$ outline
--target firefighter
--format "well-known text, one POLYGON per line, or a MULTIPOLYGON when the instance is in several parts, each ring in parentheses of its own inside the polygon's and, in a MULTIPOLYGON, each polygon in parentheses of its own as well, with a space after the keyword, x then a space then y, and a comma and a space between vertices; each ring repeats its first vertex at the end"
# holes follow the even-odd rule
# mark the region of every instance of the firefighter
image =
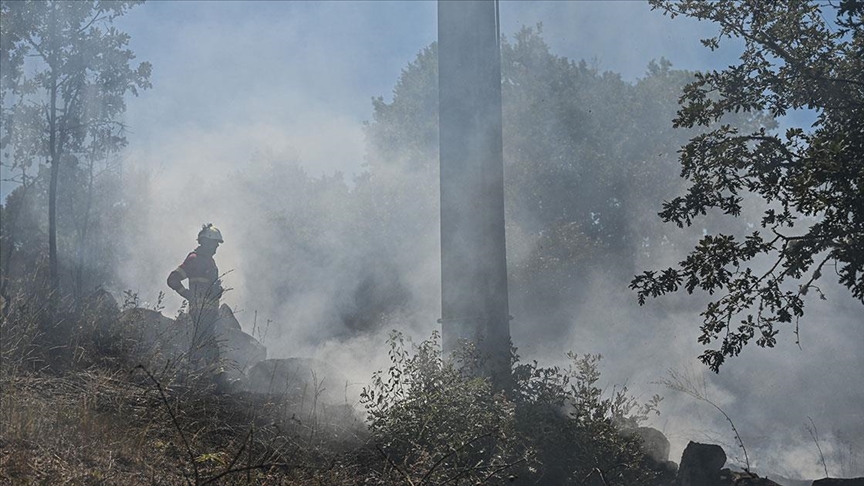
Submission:
POLYGON ((224 242, 220 230, 210 223, 203 226, 197 237, 198 247, 187 256, 183 263, 170 273, 167 280, 168 286, 188 301, 188 313, 191 338, 189 359, 192 364, 199 368, 206 368, 217 375, 216 384, 220 384, 220 374, 219 352, 216 331, 216 324, 219 317, 219 302, 223 291, 218 269, 213 257, 219 245, 224 242), (186 279, 190 282, 188 290, 181 282, 186 279))

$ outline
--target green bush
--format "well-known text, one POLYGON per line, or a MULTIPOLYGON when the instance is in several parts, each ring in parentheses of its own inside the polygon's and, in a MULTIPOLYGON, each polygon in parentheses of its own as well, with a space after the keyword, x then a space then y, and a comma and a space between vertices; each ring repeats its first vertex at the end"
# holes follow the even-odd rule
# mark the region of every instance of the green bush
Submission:
POLYGON ((391 367, 374 374, 370 386, 363 390, 360 399, 367 411, 369 426, 376 446, 385 458, 379 475, 382 483, 398 481, 413 484, 471 484, 512 480, 534 484, 583 484, 644 485, 656 484, 659 476, 646 465, 639 437, 629 432, 655 412, 659 396, 642 405, 629 395, 626 388, 614 389, 608 398, 598 386, 600 355, 569 355, 571 363, 567 369, 541 367, 536 363, 520 363, 514 349, 511 368, 513 388, 506 391, 495 391, 489 381, 476 373, 479 358, 473 348, 467 346, 452 359, 443 359, 438 334, 408 349, 402 335, 394 331, 389 339, 391 367))

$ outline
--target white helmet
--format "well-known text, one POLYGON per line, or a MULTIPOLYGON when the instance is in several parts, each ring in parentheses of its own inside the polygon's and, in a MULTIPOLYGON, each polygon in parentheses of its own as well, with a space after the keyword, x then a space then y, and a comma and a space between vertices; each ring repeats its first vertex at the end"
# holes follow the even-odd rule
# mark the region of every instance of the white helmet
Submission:
POLYGON ((204 225, 199 233, 197 238, 200 243, 204 239, 214 240, 220 243, 224 242, 221 231, 210 223, 204 225))

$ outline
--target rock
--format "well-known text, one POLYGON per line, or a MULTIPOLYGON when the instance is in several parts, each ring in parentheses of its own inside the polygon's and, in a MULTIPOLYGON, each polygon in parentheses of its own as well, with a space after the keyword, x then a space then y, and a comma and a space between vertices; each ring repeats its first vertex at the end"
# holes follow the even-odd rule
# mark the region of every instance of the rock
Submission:
POLYGON ((625 434, 638 436, 641 440, 642 444, 642 450, 644 454, 643 461, 643 466, 650 470, 658 473, 656 480, 658 484, 670 484, 675 478, 678 467, 676 463, 668 460, 670 447, 670 442, 661 431, 650 427, 639 427, 634 429, 624 430, 625 434))
POLYGON ((643 449, 644 453, 658 463, 663 464, 669 460, 670 442, 661 431, 650 427, 638 427, 634 432, 643 440, 643 449))
POLYGON ((229 362, 228 371, 231 379, 238 379, 258 363, 266 359, 267 351, 263 345, 251 336, 238 329, 228 328, 221 331, 216 338, 219 344, 221 356, 229 362))
POLYGON ((226 371, 230 380, 238 380, 257 363, 266 359, 267 350, 259 341, 252 336, 242 331, 241 326, 230 307, 226 304, 222 304, 219 309, 219 317, 216 323, 217 341, 219 342, 221 356, 229 362, 226 371))
POLYGON ((719 486, 723 484, 720 479, 721 469, 726 461, 726 454, 719 445, 697 443, 690 441, 683 453, 674 486, 719 486))
POLYGON ((345 440, 353 441, 366 434, 365 422, 349 400, 346 389, 348 381, 337 369, 320 360, 305 358, 286 358, 284 359, 267 359, 256 364, 247 374, 245 382, 245 391, 264 395, 265 406, 271 407, 284 419, 280 426, 284 430, 293 430, 298 433, 313 433, 316 429, 333 437, 341 437, 345 440))
POLYGON ((228 305, 223 303, 219 309, 219 313, 218 330, 225 331, 236 331, 243 332, 239 322, 236 318, 232 310, 228 305))
POLYGON ((310 409, 317 404, 338 405, 347 403, 345 388, 347 379, 333 367, 322 361, 305 358, 287 358, 283 359, 268 359, 255 364, 247 374, 246 389, 251 392, 266 394, 297 405, 303 410, 310 409))
POLYGON ((857 478, 850 478, 846 479, 834 478, 825 478, 817 480, 812 483, 812 486, 864 486, 864 477, 857 478))
POLYGON ((722 469, 720 476, 720 483, 718 484, 733 486, 781 486, 780 484, 769 479, 760 477, 755 473, 743 471, 732 471, 729 469, 722 469))
POLYGON ((761 477, 754 473, 746 471, 734 471, 730 469, 721 469, 726 461, 726 455, 722 448, 718 445, 690 442, 685 449, 674 485, 679 486, 781 486, 780 484, 767 478, 761 477))
POLYGON ((119 321, 124 330, 125 338, 134 342, 134 352, 146 360, 156 359, 161 361, 160 358, 173 360, 189 350, 191 336, 185 326, 161 314, 161 312, 140 308, 131 308, 120 313, 119 321))
MULTIPOLYGON (((189 352, 193 334, 187 314, 181 314, 176 321, 164 316, 159 312, 141 308, 134 308, 121 312, 119 320, 126 333, 125 339, 135 343, 135 352, 145 362, 154 367, 162 366, 167 360, 174 362, 181 360, 189 352)), ((219 344, 220 356, 224 361, 227 378, 235 381, 240 379, 257 363, 266 359, 266 348, 251 336, 243 332, 233 313, 227 308, 227 324, 220 318, 216 325, 216 339, 219 344)))
POLYGON ((104 318, 116 318, 120 313, 119 305, 111 293, 103 289, 98 289, 87 297, 84 305, 85 313, 89 313, 104 318))

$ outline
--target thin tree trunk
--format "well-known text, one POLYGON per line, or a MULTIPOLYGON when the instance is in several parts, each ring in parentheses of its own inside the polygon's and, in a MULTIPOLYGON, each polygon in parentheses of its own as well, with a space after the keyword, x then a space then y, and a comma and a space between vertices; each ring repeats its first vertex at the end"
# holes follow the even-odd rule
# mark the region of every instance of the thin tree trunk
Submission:
POLYGON ((50 167, 51 166, 49 189, 49 247, 50 307, 52 314, 56 313, 60 287, 59 280, 57 249, 56 208, 57 196, 57 187, 59 176, 60 155, 57 144, 57 79, 58 75, 56 39, 57 22, 56 17, 56 5, 52 5, 51 20, 51 41, 49 45, 50 52, 49 57, 49 67, 51 71, 50 90, 50 106, 48 115, 50 167))
MULTIPOLYGON (((51 159, 51 166, 49 190, 49 262, 50 288, 52 295, 59 291, 59 274, 58 269, 57 246, 56 211, 57 188, 59 173, 59 160, 55 150, 52 150, 51 159)), ((55 138, 53 132, 51 138, 55 138)))
POLYGON ((85 208, 82 220, 80 223, 75 276, 75 285, 76 305, 80 311, 84 296, 83 287, 83 278, 85 261, 86 243, 92 206, 94 179, 94 169, 95 153, 91 155, 89 162, 89 174, 87 197, 85 208))

